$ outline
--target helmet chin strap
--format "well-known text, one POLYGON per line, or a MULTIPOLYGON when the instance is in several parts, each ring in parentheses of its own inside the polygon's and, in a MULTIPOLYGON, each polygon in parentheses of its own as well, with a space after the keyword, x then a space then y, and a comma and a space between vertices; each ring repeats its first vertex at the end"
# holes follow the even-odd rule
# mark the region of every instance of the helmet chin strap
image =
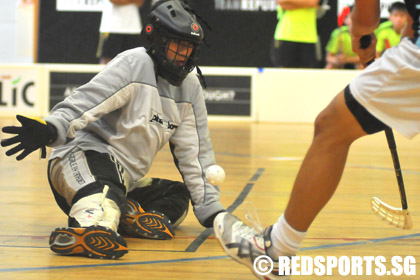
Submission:
POLYGON ((205 79, 200 68, 197 65, 196 67, 197 71, 199 78, 199 79, 201 83, 203 88, 205 89, 207 88, 207 84, 205 79))

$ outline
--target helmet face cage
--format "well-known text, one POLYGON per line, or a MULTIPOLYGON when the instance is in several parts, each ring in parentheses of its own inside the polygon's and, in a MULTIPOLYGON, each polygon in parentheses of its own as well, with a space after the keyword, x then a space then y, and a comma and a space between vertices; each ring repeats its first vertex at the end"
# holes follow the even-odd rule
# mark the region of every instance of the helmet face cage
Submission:
POLYGON ((161 76, 169 81, 173 85, 180 86, 188 74, 195 68, 200 46, 200 44, 196 42, 192 42, 179 37, 162 35, 166 32, 155 32, 152 45, 148 51, 157 64, 157 73, 161 76), (172 48, 170 47, 172 42, 172 48))
POLYGON ((162 39, 162 59, 166 65, 174 68, 174 70, 177 69, 180 71, 187 71, 189 74, 194 68, 199 54, 200 44, 179 37, 171 36, 163 36, 162 39))
POLYGON ((178 39, 170 39, 166 41, 166 45, 165 49, 166 59, 167 59, 169 63, 176 67, 180 67, 180 68, 184 69, 189 59, 189 57, 194 49, 194 45, 190 42, 178 39))

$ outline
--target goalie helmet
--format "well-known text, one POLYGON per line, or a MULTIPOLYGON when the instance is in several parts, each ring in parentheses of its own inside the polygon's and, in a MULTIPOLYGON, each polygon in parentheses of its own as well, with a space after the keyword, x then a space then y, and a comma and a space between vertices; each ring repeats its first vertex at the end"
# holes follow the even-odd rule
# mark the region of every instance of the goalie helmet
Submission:
POLYGON ((156 63, 157 70, 157 74, 168 80, 173 85, 180 86, 187 75, 195 68, 199 52, 200 47, 204 37, 202 28, 196 19, 195 15, 185 9, 185 8, 178 0, 171 0, 167 1, 159 1, 153 7, 147 18, 148 22, 143 28, 141 35, 141 45, 146 48, 147 52, 156 63), (172 48, 177 45, 176 49, 172 48))

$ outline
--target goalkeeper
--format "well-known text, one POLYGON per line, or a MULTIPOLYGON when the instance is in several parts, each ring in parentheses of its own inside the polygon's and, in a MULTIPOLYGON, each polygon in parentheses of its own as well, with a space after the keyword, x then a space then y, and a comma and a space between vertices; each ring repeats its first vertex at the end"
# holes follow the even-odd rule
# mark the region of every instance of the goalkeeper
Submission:
POLYGON ((219 202, 219 188, 206 181, 203 170, 216 163, 207 126, 207 114, 199 78, 190 72, 194 69, 203 37, 203 32, 193 12, 186 4, 173 0, 158 2, 153 6, 141 35, 142 47, 129 50, 120 54, 89 82, 79 88, 62 102, 56 105, 44 120, 28 118, 18 115, 19 127, 4 127, 3 132, 15 135, 1 141, 2 146, 15 145, 5 153, 9 156, 19 153, 16 160, 21 160, 36 149, 42 149, 45 157, 45 146, 53 147, 48 166, 48 178, 57 203, 68 216, 68 227, 58 228, 51 233, 50 242, 51 250, 60 254, 112 259, 118 258, 127 253, 126 243, 118 232, 118 228, 128 234, 140 237, 159 239, 170 239, 173 235, 173 227, 184 220, 191 199, 196 217, 203 226, 212 227, 214 216, 225 209, 219 202), (158 179, 143 179, 157 153, 168 141, 176 164, 183 178, 184 183, 158 179), (143 220, 154 219, 156 223, 148 223, 143 220))

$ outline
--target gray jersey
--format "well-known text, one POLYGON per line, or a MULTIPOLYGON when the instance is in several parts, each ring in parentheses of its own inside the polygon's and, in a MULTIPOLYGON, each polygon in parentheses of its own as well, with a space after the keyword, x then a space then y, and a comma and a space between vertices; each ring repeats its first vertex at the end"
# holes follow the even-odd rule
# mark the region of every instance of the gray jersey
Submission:
POLYGON ((114 155, 125 170, 126 184, 130 192, 133 182, 143 177, 149 170, 158 151, 169 141, 175 162, 191 194, 195 215, 202 224, 211 215, 224 209, 220 203, 218 187, 207 182, 204 171, 211 165, 216 164, 207 125, 207 114, 201 86, 195 74, 189 74, 180 87, 173 86, 161 77, 156 79, 153 61, 143 48, 137 48, 122 53, 113 60, 97 75, 88 83, 78 88, 75 92, 53 108, 49 116, 44 119, 57 128, 58 138, 50 146, 54 147, 50 158, 62 157, 76 146, 84 150, 93 150, 114 155))

